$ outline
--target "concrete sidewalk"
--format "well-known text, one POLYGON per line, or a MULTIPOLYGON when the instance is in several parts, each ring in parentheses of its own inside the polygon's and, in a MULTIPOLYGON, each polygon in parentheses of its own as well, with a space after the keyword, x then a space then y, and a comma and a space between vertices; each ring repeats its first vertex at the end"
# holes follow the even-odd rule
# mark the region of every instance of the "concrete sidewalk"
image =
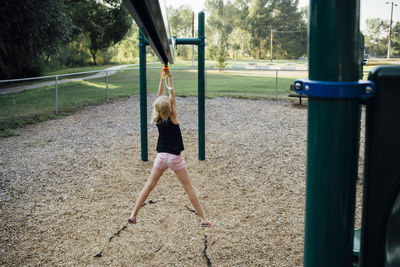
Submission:
MULTIPOLYGON (((106 71, 108 75, 109 76, 114 75, 118 70, 125 67, 133 66, 137 66, 140 64, 126 64, 124 65, 120 65, 108 68, 92 75, 85 77, 79 78, 63 79, 58 81, 58 84, 84 80, 88 80, 106 77, 106 71)), ((12 93, 16 93, 37 88, 48 86, 52 86, 56 84, 55 78, 54 76, 54 81, 50 81, 32 84, 33 85, 27 85, 15 87, 0 89, 0 95, 3 95, 12 93)), ((64 75, 60 75, 58 76, 62 76, 64 75)))

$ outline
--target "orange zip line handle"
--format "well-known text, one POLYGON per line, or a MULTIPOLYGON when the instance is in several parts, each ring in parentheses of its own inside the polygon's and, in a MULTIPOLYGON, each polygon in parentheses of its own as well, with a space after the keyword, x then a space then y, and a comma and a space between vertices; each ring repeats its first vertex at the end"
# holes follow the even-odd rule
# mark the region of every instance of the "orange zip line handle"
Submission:
POLYGON ((165 78, 165 76, 167 72, 169 69, 167 64, 165 64, 164 67, 161 72, 162 78, 165 81, 165 85, 168 90, 174 89, 172 88, 174 87, 170 87, 168 86, 168 82, 165 78))
POLYGON ((168 65, 164 65, 164 67, 161 71, 162 79, 165 79, 165 76, 168 70, 168 65))

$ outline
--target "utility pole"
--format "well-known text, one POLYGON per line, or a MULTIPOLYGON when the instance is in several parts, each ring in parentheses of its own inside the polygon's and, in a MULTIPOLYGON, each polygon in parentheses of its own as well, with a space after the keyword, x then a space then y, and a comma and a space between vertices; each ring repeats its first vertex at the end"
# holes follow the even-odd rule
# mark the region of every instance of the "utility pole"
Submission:
POLYGON ((271 63, 273 60, 273 30, 271 27, 270 40, 270 51, 271 63))
POLYGON ((393 7, 398 5, 393 3, 395 2, 391 1, 393 2, 386 2, 386 4, 391 4, 391 12, 389 28, 388 44, 387 55, 387 59, 391 58, 390 57, 391 40, 392 28, 393 11, 393 7))

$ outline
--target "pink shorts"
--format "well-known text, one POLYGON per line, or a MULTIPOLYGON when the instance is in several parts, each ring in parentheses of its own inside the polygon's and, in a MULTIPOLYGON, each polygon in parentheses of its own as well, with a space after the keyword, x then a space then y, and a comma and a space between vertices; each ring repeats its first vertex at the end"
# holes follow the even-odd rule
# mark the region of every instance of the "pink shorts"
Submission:
POLYGON ((169 168, 173 171, 178 171, 183 169, 186 167, 184 159, 182 155, 183 154, 177 155, 176 155, 169 153, 158 153, 154 162, 154 167, 155 167, 160 170, 164 171, 168 168, 169 168))

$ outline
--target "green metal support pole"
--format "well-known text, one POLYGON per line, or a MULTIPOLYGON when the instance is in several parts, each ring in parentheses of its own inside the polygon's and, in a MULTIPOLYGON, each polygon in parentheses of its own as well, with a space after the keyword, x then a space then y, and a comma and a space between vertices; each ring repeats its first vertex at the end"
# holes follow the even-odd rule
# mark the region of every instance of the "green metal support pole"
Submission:
POLYGON ((204 19, 204 12, 199 12, 198 17, 198 37, 201 41, 198 47, 198 142, 199 154, 198 156, 199 160, 205 160, 205 42, 204 19))
POLYGON ((198 45, 202 43, 202 40, 199 38, 177 38, 176 40, 178 45, 198 45))
MULTIPOLYGON (((304 267, 343 267, 352 266, 353 231, 354 223, 355 189, 357 173, 357 161, 360 106, 359 100, 338 98, 332 99, 313 97, 309 97, 308 106, 308 134, 305 231, 304 267)), ((359 74, 359 0, 310 0, 309 58, 309 80, 340 82, 345 81, 357 81, 359 74)))
POLYGON ((140 114, 141 136, 141 157, 142 161, 148 161, 148 146, 147 123, 147 92, 146 69, 146 48, 147 42, 142 32, 139 30, 139 53, 140 75, 140 114))
POLYGON ((198 15, 198 38, 178 38, 174 37, 177 45, 198 45, 198 156, 199 160, 205 160, 205 43, 204 12, 200 12, 198 15))

